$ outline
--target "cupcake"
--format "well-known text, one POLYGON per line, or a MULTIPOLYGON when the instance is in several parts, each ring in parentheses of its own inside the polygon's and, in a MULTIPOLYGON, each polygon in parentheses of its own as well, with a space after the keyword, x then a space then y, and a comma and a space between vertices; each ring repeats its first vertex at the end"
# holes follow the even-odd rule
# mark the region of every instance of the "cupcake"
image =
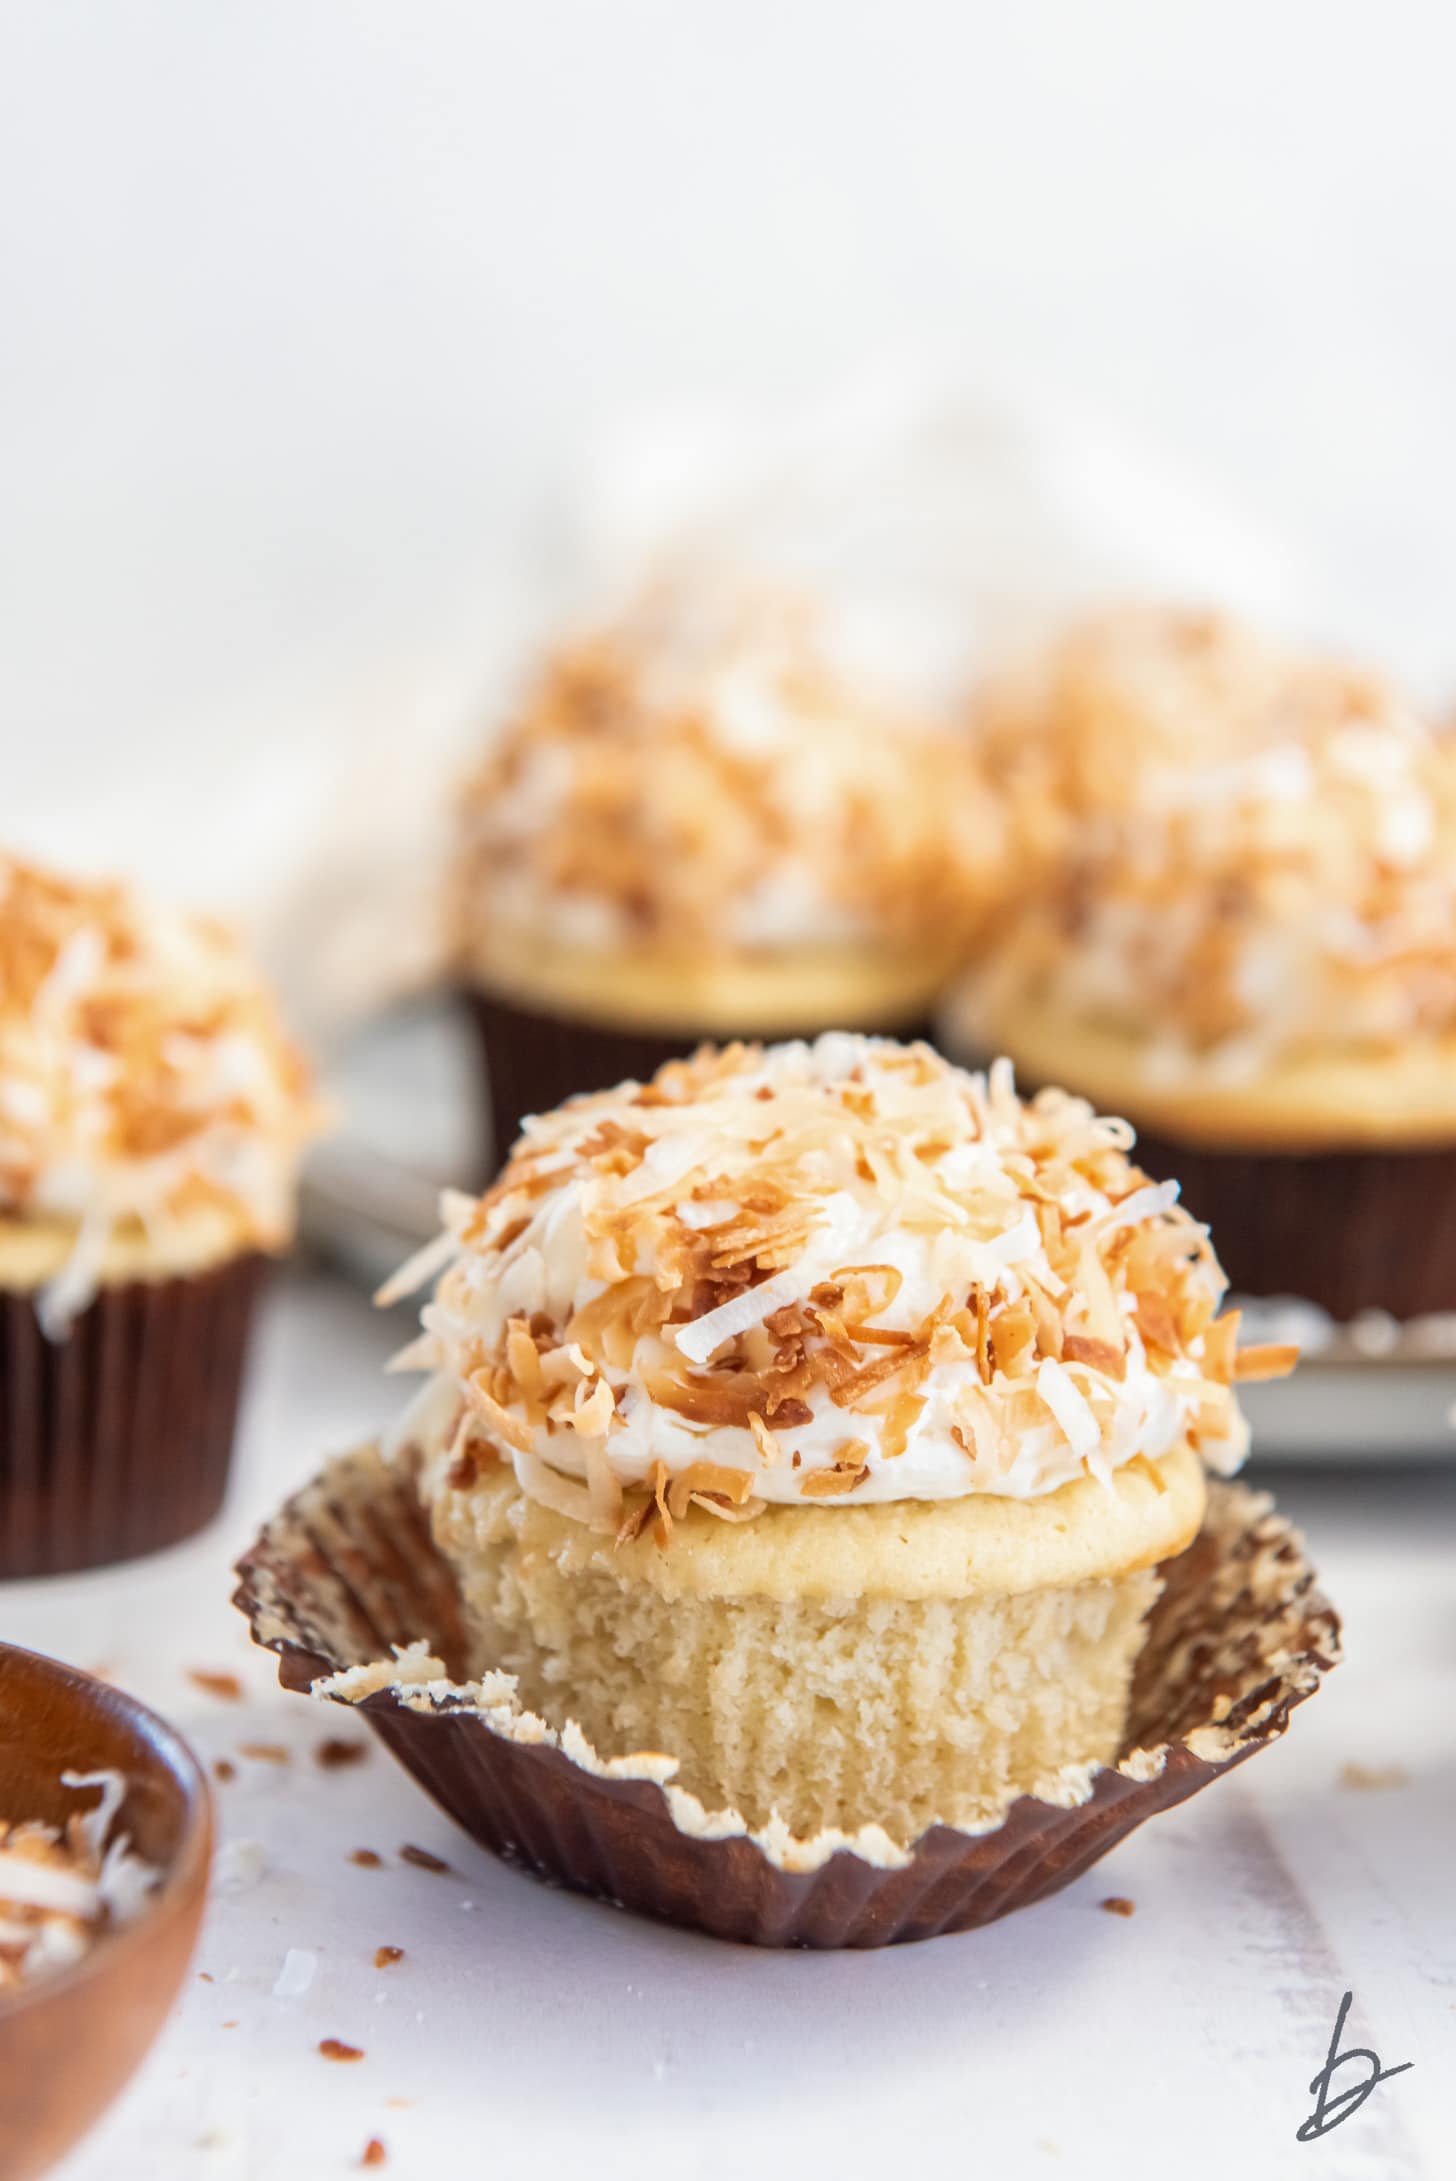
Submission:
POLYGON ((179 1540, 211 1519, 224 1490, 249 1318, 264 1253, 285 1249, 293 1233, 297 1163, 318 1119, 304 1067, 284 1036, 268 994, 227 930, 207 920, 155 911, 118 883, 76 884, 9 857, 0 857, 0 1577, 18 1577, 99 1565, 179 1540))
POLYGON ((432 1374, 396 1431, 461 1600, 469 1673, 513 1677, 516 1699, 557 1736, 583 1738, 602 1764, 658 1751, 682 1793, 748 1827, 914 1841, 936 1823, 976 1832, 998 1824, 1020 1796, 1074 1803, 1125 1745, 1132 1682, 1165 1566, 1192 1542, 1205 1518, 1207 1471, 1236 1469, 1247 1441, 1232 1382, 1287 1369, 1292 1350, 1236 1351, 1237 1318, 1217 1315, 1224 1282, 1204 1231, 1130 1162, 1131 1130, 1056 1090, 1022 1103, 1005 1064, 972 1076, 918 1045, 833 1033, 810 1043, 714 1048, 529 1123, 506 1169, 485 1196, 449 1200, 447 1234, 390 1287, 391 1298, 445 1264, 406 1364, 432 1374))
MULTIPOLYGON (((1280 658, 1223 630, 1195 642, 1186 623, 1165 623, 1159 642, 1136 616, 1074 641, 1041 678, 1051 717, 1027 716, 1023 790, 1048 796, 1038 836, 1051 852, 1025 858, 1025 883, 1004 901, 980 959, 945 1005, 941 1028, 948 1050, 1009 1053, 1025 1081, 1064 1083, 1137 1124, 1140 1157, 1154 1175, 1178 1175, 1191 1210, 1212 1224, 1234 1287, 1253 1296, 1301 1295, 1342 1319, 1370 1306, 1404 1316, 1456 1307, 1456 744, 1430 730, 1380 684, 1322 663, 1280 658)), ((997 734, 1009 735, 1013 701, 1002 692, 997 734)))
POLYGON ((482 1034, 498 1159, 508 1150, 524 1114, 651 1069, 706 1037, 781 1036, 842 1026, 903 1031, 923 1026, 987 899, 999 858, 999 826, 964 733, 891 702, 837 671, 809 609, 790 599, 675 587, 553 653, 462 792, 450 908, 453 956, 482 1034))

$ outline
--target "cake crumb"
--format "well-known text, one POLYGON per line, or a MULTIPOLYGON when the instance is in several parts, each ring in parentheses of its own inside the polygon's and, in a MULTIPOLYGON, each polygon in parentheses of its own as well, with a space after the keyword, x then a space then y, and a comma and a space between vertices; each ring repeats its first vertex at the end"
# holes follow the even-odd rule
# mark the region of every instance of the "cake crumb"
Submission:
POLYGON ((387 2152, 384 2144, 379 2137, 371 2137, 365 2147, 360 2161, 361 2169, 381 2169, 387 2162, 387 2152))
POLYGON ((249 1759, 281 1766, 290 1763, 290 1753, 285 1745, 265 1742, 247 1742, 239 1745, 240 1754, 249 1759))
POLYGON ((359 1868, 376 1869, 382 1867, 382 1858, 377 1852, 367 1848, 360 1848, 351 1852, 348 1860, 359 1868))
POLYGON ((1339 1775, 1339 1785, 1353 1791, 1368 1792, 1389 1791, 1410 1785, 1410 1775, 1406 1768, 1397 1764, 1371 1766, 1351 1760, 1342 1766, 1339 1775))
POLYGON ((228 1758, 220 1758, 215 1761, 212 1769, 215 1779, 222 1784, 229 1784, 237 1778, 237 1766, 228 1758))
POLYGON ((187 1677, 198 1689, 220 1701, 237 1702, 242 1700, 244 1693, 242 1682, 236 1673, 195 1668, 188 1668, 187 1677))
POLYGON ((382 1945, 377 1948, 374 1955, 374 1967, 380 1969, 396 1964, 404 1958, 404 1951, 401 1947, 390 1945, 382 1945))
POLYGON ((320 2041, 317 2049, 322 2056, 331 2061, 342 2063, 350 2063, 362 2060, 365 2056, 363 2050, 331 2037, 320 2041))
POLYGON ((404 1844, 399 1851, 402 1860, 419 1868, 436 1873, 449 1873, 451 1868, 447 1862, 430 1852, 413 1844, 404 1844))
POLYGON ((1106 1912, 1125 1918, 1131 1918, 1135 1912, 1135 1902, 1129 1898, 1120 1896, 1110 1896, 1103 1899, 1099 1905, 1106 1912))
POLYGON ((211 1972, 202 1971, 197 1973, 199 1981, 204 1981, 210 1984, 216 1982, 214 1977, 211 1972))
POLYGON ((316 1761, 322 1768, 332 1770, 354 1765, 364 1760, 368 1754, 369 1745, 363 1740, 339 1737, 323 1740, 314 1751, 316 1761))

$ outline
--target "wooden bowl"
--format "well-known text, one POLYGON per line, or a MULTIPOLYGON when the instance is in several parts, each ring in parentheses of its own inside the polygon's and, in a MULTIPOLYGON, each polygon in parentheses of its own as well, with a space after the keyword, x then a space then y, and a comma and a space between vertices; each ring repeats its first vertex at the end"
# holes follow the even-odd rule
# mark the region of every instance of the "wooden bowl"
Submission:
POLYGON ((61 1785, 61 1772, 113 1768, 125 1774, 130 1788, 117 1820, 139 1855, 164 1873, 162 1886, 138 1919, 101 1941, 75 1965, 0 1999, 0 2173, 6 2181, 33 2181, 59 2161, 116 2098, 152 2044, 177 1994, 193 1950, 205 1899, 212 1844, 212 1813, 207 1785, 195 1758, 174 1731, 137 1701, 60 1662, 0 1643, 0 1819, 60 1823, 78 1807, 76 1794, 61 1785))

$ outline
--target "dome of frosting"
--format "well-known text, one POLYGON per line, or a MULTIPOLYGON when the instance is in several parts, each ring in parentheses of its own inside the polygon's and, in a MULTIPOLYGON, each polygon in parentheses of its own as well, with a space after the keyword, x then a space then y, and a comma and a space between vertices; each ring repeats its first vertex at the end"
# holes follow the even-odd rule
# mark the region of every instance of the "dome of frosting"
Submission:
MULTIPOLYGON (((968 991, 966 1019, 997 1043, 1025 1004, 1143 1038, 1172 1076, 1181 1064, 1214 1056, 1231 1082, 1300 1049, 1357 1048, 1456 1032, 1456 738, 1436 732, 1378 684, 1313 666, 1277 673, 1264 654, 1261 674, 1232 673, 1233 637, 1218 641, 1221 668, 1191 702, 1187 673, 1146 674, 1167 701, 1129 715, 1121 793, 1084 807, 1054 856, 1019 893, 1003 900, 997 929, 968 991)), ((1115 715, 1095 708, 1084 756, 1088 762, 1115 715)), ((1124 658, 1123 694, 1139 681, 1124 658)))
POLYGON ((132 1219, 152 1232, 199 1209, 225 1214, 240 1246, 277 1246, 292 1232, 294 1183, 300 1150, 319 1124, 306 1070, 283 1031, 267 990, 228 929, 205 918, 161 911, 118 883, 77 883, 0 855, 0 1219, 52 1218, 77 1223, 86 1253, 100 1254, 113 1227, 132 1219))
POLYGON ((385 1291, 396 1297, 444 1265, 419 1338, 399 1363, 435 1374, 399 1431, 457 1479, 479 1460, 509 1459, 525 1492, 604 1528, 670 1520, 692 1500, 731 1520, 774 1502, 821 1506, 990 1493, 1026 1497, 1191 1443, 1213 1466, 1236 1467, 1246 1440, 1231 1382, 1289 1365, 1283 1350, 1236 1352, 1237 1318, 1216 1316, 1225 1284, 1204 1232, 1177 1206, 1175 1184, 1151 1185, 1128 1158, 1131 1130, 1056 1090, 1020 1101, 1005 1063, 973 1076, 923 1046, 833 1033, 810 1045, 708 1047, 641 1084, 577 1100, 529 1124, 510 1162, 485 1196, 447 1199, 447 1231, 385 1291))
POLYGON ((871 691, 833 666, 807 605, 788 597, 676 590, 646 599, 615 622, 566 643, 548 657, 462 791, 452 899, 458 943, 466 955, 504 931, 590 948, 756 953, 779 949, 944 939, 979 909, 999 854, 999 822, 964 733, 871 691))

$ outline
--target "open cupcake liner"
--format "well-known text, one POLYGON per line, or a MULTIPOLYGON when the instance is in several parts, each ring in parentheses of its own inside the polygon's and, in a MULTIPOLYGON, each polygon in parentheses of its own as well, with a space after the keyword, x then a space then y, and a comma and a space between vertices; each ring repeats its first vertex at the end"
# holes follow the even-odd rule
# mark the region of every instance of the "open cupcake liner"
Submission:
POLYGON ((1235 1290, 1257 1296, 1296 1295, 1319 1306, 1341 1323, 1374 1308, 1402 1320, 1456 1310, 1456 1149, 1383 1149, 1325 1153, 1222 1151, 1187 1145, 1139 1129, 1135 1158, 1155 1178, 1175 1177, 1181 1182, 1181 1201, 1214 1233, 1221 1261, 1235 1290))
POLYGON ((108 1565, 179 1542, 212 1520, 224 1498, 249 1329, 266 1260, 251 1252, 196 1275, 104 1287, 58 1341, 46 1336, 31 1294, 0 1293, 0 1580, 73 1572, 108 1565))
POLYGON ((799 1839, 779 1820, 753 1833, 733 1811, 712 1812, 674 1783, 675 1760, 655 1752, 603 1759, 570 1722, 559 1732, 521 1707, 509 1674, 465 1679, 466 1629, 454 1572, 435 1547, 409 1465, 387 1465, 371 1446, 336 1461, 278 1513, 239 1564, 236 1599, 258 1644, 278 1652, 283 1686, 357 1707, 408 1771, 469 1834, 497 1855, 550 1881, 719 1938, 767 1946, 872 1947, 980 1926, 1064 1887, 1153 1813, 1173 1806, 1283 1733, 1291 1713, 1339 1657, 1339 1619, 1317 1588, 1297 1535, 1261 1494, 1215 1482, 1199 1538, 1163 1569, 1164 1585, 1134 1679, 1127 1742, 1115 1766, 1071 1765, 1041 1795, 1016 1798, 998 1823, 978 1832, 937 1824, 907 1845, 875 1826, 799 1839))
MULTIPOLYGON (((492 1168, 503 1161, 526 1115, 550 1111, 573 1096, 611 1088, 626 1080, 646 1081, 667 1061, 687 1055, 705 1040, 724 1041, 723 1029, 656 1033, 630 1028, 614 1029, 586 1020, 533 1010, 478 988, 466 988, 463 995, 475 1026, 489 1097, 489 1151, 492 1168)), ((895 1034, 906 1039, 931 1036, 929 1021, 898 1028, 895 1034)), ((749 1039, 759 1034, 752 1023, 744 1023, 735 1034, 749 1039)), ((824 1026, 821 1022, 796 1034, 812 1039, 824 1026)), ((766 1034, 780 1040, 794 1034, 781 1028, 766 1034)))

